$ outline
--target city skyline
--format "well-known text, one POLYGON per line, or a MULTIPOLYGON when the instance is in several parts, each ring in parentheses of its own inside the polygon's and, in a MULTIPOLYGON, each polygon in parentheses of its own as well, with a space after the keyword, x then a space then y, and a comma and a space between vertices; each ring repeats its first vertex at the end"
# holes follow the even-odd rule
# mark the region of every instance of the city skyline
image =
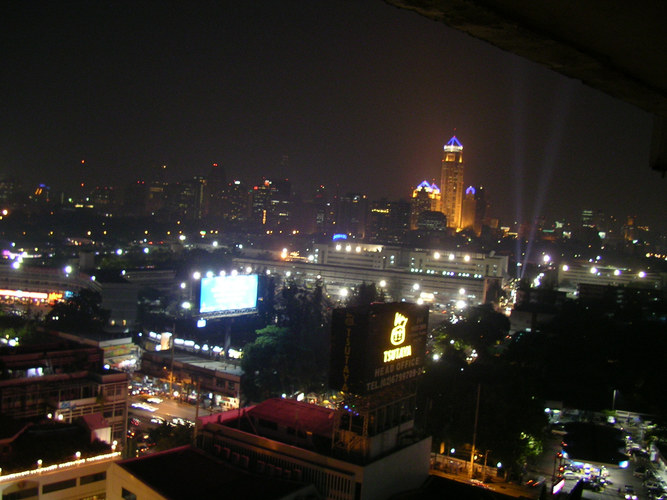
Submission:
POLYGON ((91 178, 103 185, 150 175, 152 169, 166 164, 170 181, 205 174, 213 162, 224 166, 228 176, 255 182, 262 177, 290 178, 298 191, 308 196, 317 184, 366 193, 372 198, 405 198, 422 179, 439 179, 443 144, 455 134, 466 149, 464 186, 486 186, 492 213, 504 222, 533 220, 538 216, 576 218, 582 209, 602 210, 619 218, 632 215, 664 234, 665 185, 659 175, 648 168, 651 115, 571 80, 410 12, 393 8, 379 1, 359 5, 342 2, 310 4, 296 1, 247 5, 203 3, 192 6, 151 3, 11 3, 2 7, 5 63, 3 83, 5 125, 0 156, 0 176, 50 183, 55 189, 84 162, 91 178), (281 166, 283 156, 289 156, 289 164, 281 166))

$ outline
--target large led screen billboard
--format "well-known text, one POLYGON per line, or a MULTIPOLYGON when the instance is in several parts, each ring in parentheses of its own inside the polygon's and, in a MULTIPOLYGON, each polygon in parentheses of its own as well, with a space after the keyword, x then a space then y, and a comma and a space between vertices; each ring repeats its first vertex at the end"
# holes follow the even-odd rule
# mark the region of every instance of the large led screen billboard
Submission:
POLYGON ((231 275, 227 276, 206 277, 201 280, 200 302, 199 313, 205 315, 216 315, 227 316, 239 314, 248 314, 256 312, 258 292, 258 275, 231 275))
POLYGON ((414 379, 422 373, 425 359, 426 343, 428 324, 428 307, 414 304, 402 303, 378 303, 363 307, 354 307, 333 310, 332 321, 330 378, 330 388, 360 395, 368 394, 378 390, 414 379))

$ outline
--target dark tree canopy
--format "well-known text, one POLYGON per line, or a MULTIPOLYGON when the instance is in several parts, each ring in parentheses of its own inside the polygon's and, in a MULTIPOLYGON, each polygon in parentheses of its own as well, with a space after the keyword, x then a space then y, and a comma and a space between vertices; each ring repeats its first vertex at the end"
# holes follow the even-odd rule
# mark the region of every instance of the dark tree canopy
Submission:
POLYGON ((326 379, 328 360, 329 330, 329 312, 320 284, 311 289, 301 288, 293 283, 288 283, 278 295, 275 308, 276 313, 274 323, 257 331, 255 340, 245 346, 241 365, 244 371, 242 382, 242 392, 249 401, 261 401, 267 398, 284 394, 292 395, 296 392, 320 391, 326 379))
POLYGON ((100 294, 88 289, 82 289, 70 298, 62 302, 57 303, 48 314, 45 319, 45 325, 64 331, 79 332, 100 332, 108 321, 110 312, 101 307, 101 298, 100 294))

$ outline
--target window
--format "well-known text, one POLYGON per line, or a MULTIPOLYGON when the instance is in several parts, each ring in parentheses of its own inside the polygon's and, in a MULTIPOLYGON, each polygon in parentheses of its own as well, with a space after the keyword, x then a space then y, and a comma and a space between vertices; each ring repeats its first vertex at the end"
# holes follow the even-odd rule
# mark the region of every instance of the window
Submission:
POLYGON ((273 430, 277 430, 278 428, 277 423, 272 421, 265 420, 260 418, 259 420, 258 418, 258 424, 262 427, 267 428, 273 430))
POLYGON ((106 473, 107 472, 103 471, 98 473, 84 476, 83 475, 80 479, 80 485, 90 484, 91 483, 99 481, 102 481, 106 479, 106 473))
POLYGON ((2 500, 18 500, 35 497, 38 497, 38 487, 33 487, 35 488, 30 488, 10 493, 4 493, 2 496, 2 500))
POLYGON ((124 488, 122 488, 121 497, 125 500, 137 500, 137 498, 135 494, 129 491, 124 488))
POLYGON ((42 494, 44 494, 69 488, 76 487, 76 479, 75 478, 67 480, 46 484, 42 486, 42 494))

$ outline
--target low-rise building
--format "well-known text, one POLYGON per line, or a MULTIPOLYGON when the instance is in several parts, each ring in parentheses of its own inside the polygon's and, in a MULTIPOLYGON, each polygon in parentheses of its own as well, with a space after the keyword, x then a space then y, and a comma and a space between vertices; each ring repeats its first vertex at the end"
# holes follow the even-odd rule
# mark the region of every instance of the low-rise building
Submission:
POLYGON ((102 442, 93 435, 84 421, 68 424, 51 420, 43 423, 31 424, 13 422, 5 417, 1 420, 0 435, 0 498, 10 500, 37 498, 50 500, 69 499, 96 499, 104 498, 106 489, 107 471, 112 462, 121 457, 115 445, 102 442))
POLYGON ((347 430, 343 430, 335 410, 308 403, 282 399, 270 399, 255 406, 200 418, 197 423, 198 446, 224 461, 231 463, 260 476, 287 479, 313 484, 325 499, 348 500, 386 499, 394 494, 418 488, 428 477, 431 437, 419 438, 413 432, 412 421, 404 421, 363 437, 361 428, 356 430, 354 425, 347 430))
POLYGON ((271 500, 317 500, 322 498, 313 486, 289 480, 252 475, 242 468, 207 454, 191 446, 185 446, 139 458, 125 460, 113 464, 108 473, 106 498, 173 500, 184 500, 220 497, 271 500))
POLYGON ((18 419, 43 418, 49 416, 61 422, 71 422, 84 415, 100 412, 110 425, 112 439, 121 442, 125 435, 127 426, 128 373, 103 369, 103 351, 98 347, 80 344, 53 334, 43 333, 30 342, 16 346, 0 343, 0 364, 2 371, 0 378, 0 414, 18 419))

